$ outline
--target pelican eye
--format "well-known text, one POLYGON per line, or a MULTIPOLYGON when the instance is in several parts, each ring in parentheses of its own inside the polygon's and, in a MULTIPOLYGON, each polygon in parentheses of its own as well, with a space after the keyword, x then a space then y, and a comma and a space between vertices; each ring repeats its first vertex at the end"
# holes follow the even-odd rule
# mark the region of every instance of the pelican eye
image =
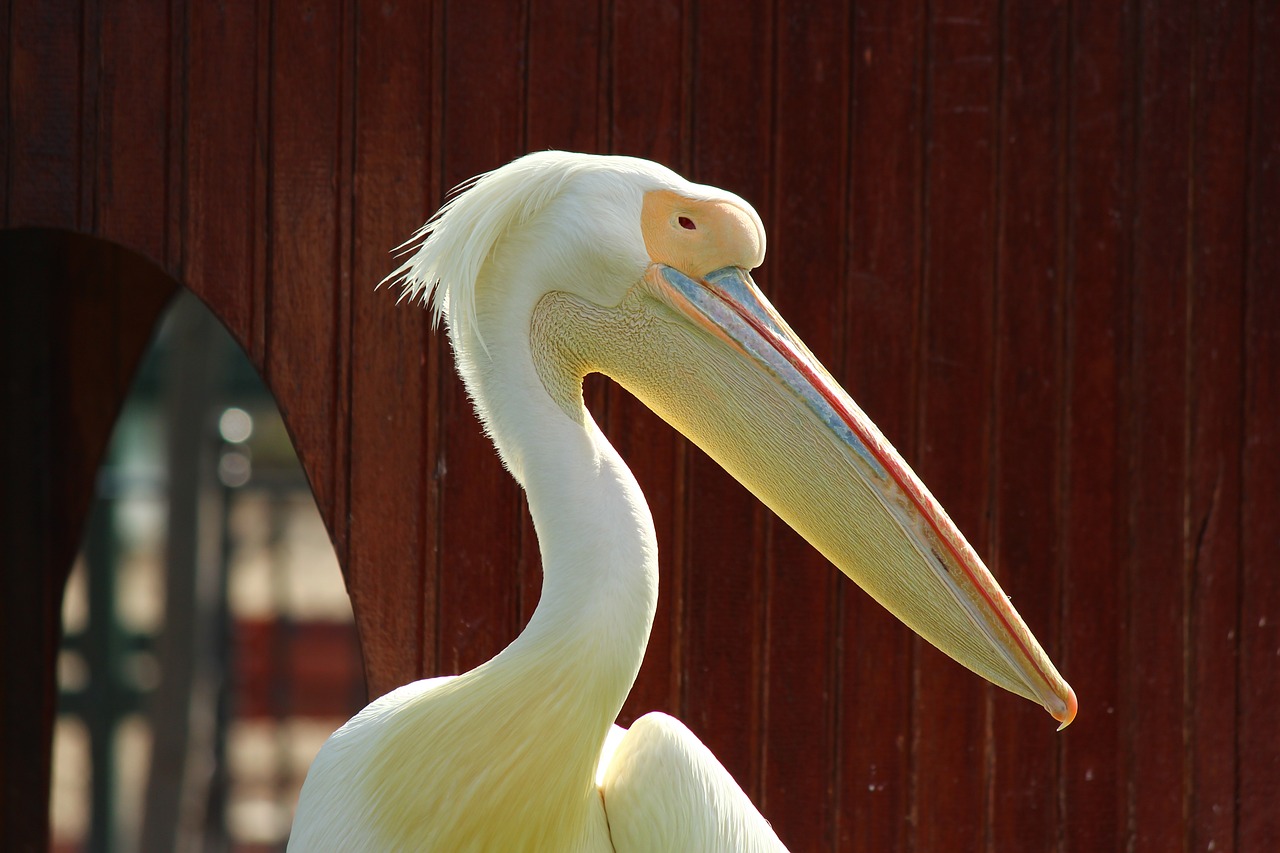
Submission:
POLYGON ((752 209, 736 199, 702 200, 667 190, 653 190, 645 194, 641 212, 641 229, 650 260, 681 270, 687 275, 699 277, 726 266, 757 267, 763 257, 764 243, 763 232, 752 209))

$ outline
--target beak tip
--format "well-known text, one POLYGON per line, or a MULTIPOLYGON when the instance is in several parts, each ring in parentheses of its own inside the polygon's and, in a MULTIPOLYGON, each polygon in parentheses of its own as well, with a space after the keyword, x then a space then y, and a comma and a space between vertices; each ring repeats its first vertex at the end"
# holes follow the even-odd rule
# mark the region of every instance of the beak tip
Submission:
POLYGON ((1051 715, 1061 723, 1057 731, 1063 730, 1072 723, 1076 716, 1078 708, 1078 703, 1076 695, 1073 689, 1067 685, 1067 694, 1065 708, 1060 711, 1050 711, 1051 715))

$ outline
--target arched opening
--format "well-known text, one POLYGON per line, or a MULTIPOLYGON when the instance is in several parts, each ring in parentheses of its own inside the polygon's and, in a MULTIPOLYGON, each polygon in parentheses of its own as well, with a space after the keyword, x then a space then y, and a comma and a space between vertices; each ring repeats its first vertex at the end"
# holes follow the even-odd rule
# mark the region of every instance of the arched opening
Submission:
POLYGON ((0 320, 7 352, 0 443, 11 471, 0 510, 10 543, 0 574, 3 672, 7 686, 1 723, 24 721, 4 733, 3 824, 40 847, 46 830, 55 850, 141 850, 189 848, 237 850, 283 849, 300 780, 324 737, 364 703, 364 681, 351 613, 337 561, 274 400, 239 347, 207 308, 156 268, 126 250, 81 235, 35 230, 0 233, 0 320), (55 746, 51 785, 40 784, 52 734, 55 746), (41 826, 47 789, 52 792, 48 826, 41 826), (8 796, 25 786, 27 803, 8 796))

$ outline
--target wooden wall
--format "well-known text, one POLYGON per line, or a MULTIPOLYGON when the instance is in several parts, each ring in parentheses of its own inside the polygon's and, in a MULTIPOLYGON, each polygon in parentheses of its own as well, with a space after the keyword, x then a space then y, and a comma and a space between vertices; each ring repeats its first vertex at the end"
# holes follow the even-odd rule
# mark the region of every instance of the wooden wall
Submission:
MULTIPOLYGON (((425 674, 459 672, 490 657, 516 634, 537 601, 537 546, 518 491, 491 454, 426 314, 373 287, 393 266, 387 251, 411 234, 455 183, 530 150, 552 147, 643 155, 739 193, 758 206, 770 235, 770 255, 756 280, 916 468, 994 570, 1081 698, 1078 722, 1060 735, 1040 708, 991 688, 909 635, 698 452, 616 388, 593 381, 588 395, 602 425, 635 469, 659 524, 663 593, 649 654, 625 715, 663 708, 684 718, 736 776, 794 850, 1271 850, 1280 838, 1280 673, 1280 10, 1271 0, 863 0, 683 0, 172 3, 0 0, 3 225, 84 233, 147 258, 204 299, 240 341, 278 398, 348 577, 373 693, 425 674)), ((3 791, 18 790, 44 747, 5 734, 3 791)), ((38 839, 39 821, 6 793, 10 838, 38 839)), ((4 646, 5 692, 44 689, 18 678, 17 648, 4 646)))

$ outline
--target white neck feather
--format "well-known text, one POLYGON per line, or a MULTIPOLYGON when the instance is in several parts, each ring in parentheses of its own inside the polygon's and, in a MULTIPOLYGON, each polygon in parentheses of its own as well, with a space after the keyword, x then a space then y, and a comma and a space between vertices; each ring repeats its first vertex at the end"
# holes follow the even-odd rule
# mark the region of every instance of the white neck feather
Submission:
MULTIPOLYGON (((465 808, 467 821, 457 838, 471 838, 493 824, 486 815, 498 815, 534 840, 528 849, 594 849, 608 831, 594 779, 605 738, 629 692, 641 665, 656 607, 658 576, 656 537, 650 512, 633 475, 578 400, 568 411, 549 395, 535 368, 528 326, 533 309, 506 311, 505 322, 524 324, 507 335, 491 327, 485 330, 485 345, 453 338, 461 372, 488 431, 510 471, 525 488, 541 551, 544 577, 541 601, 525 630, 495 658, 448 684, 446 695, 423 704, 419 721, 434 734, 429 741, 468 744, 455 771, 471 778, 468 789, 487 792, 465 808)), ((452 814, 464 813, 455 787, 447 795, 452 814)), ((564 381, 581 383, 564 365, 564 381)), ((438 839, 453 845, 455 836, 438 839)), ((477 313, 484 327, 484 307, 477 313)))
POLYGON ((655 612, 657 591, 657 552, 652 517, 634 476, 584 408, 569 414, 547 392, 537 374, 526 334, 490 338, 487 355, 483 351, 466 366, 466 380, 490 435, 511 472, 525 488, 540 547, 544 576, 541 600, 525 632, 493 664, 508 655, 537 653, 560 654, 582 675, 582 689, 611 708, 603 728, 612 723, 637 674, 655 612))

